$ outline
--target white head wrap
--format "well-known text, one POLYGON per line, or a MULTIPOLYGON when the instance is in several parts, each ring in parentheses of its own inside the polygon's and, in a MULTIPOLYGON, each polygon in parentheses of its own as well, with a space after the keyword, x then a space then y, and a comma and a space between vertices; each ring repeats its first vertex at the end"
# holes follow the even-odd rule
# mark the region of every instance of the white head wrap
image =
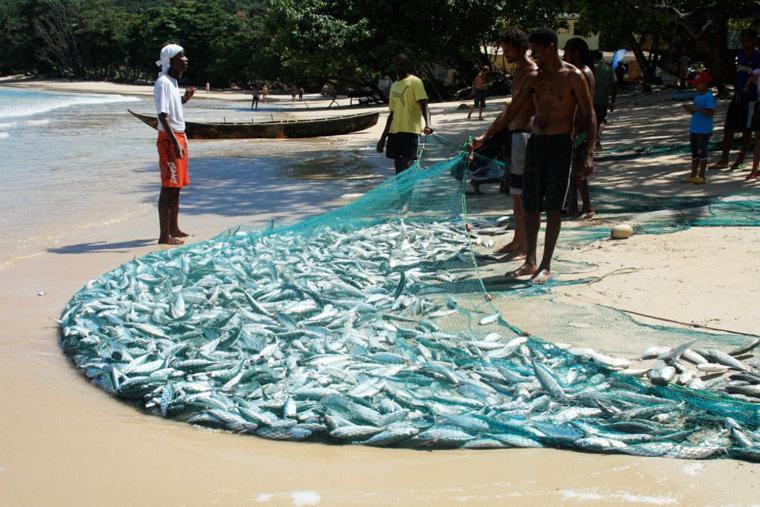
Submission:
POLYGON ((161 49, 160 55, 160 59, 155 62, 157 66, 161 67, 161 72, 164 73, 168 72, 171 64, 170 60, 179 53, 183 51, 183 49, 181 46, 174 44, 168 44, 161 49))

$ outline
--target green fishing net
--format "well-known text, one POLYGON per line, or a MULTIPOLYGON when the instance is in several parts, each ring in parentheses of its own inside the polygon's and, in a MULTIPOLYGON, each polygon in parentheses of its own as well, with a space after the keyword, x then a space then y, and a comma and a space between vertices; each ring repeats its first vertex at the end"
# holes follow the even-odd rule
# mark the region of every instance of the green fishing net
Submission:
MULTIPOLYGON (((610 309, 554 300, 552 289, 564 283, 562 270, 586 269, 591 280, 593 267, 559 261, 557 280, 540 289, 524 283, 501 291, 489 286, 482 273, 487 263, 478 249, 491 235, 505 233, 510 221, 468 199, 464 191, 467 168, 462 155, 421 168, 417 166, 383 183, 346 207, 291 225, 258 230, 230 230, 210 240, 137 258, 87 283, 69 302, 61 318, 62 347, 76 366, 97 386, 154 414, 195 424, 276 439, 422 448, 556 447, 588 451, 689 458, 731 457, 756 461, 760 456, 760 405, 749 395, 733 393, 706 381, 698 389, 673 383, 657 385, 631 374, 615 358, 583 348, 603 334, 618 333, 627 344, 675 346, 684 341, 699 340, 702 347, 739 348, 747 337, 642 323, 610 309), (517 315, 534 317, 535 327, 520 329, 512 323, 517 315)), ((760 201, 753 194, 709 199, 645 199, 639 195, 608 192, 595 196, 601 220, 594 225, 563 229, 558 251, 608 237, 610 224, 625 218, 641 233, 666 233, 697 226, 757 226, 760 222, 760 201)), ((732 380, 745 394, 757 385, 758 369, 750 363, 742 380, 732 380)))

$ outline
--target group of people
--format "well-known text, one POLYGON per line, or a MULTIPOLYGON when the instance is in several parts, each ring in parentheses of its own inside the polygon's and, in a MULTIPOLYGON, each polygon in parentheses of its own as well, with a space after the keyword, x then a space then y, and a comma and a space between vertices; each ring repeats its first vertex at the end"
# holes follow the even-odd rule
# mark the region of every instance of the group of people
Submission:
MULTIPOLYGON (((588 192, 587 179, 594 167, 593 157, 598 131, 593 97, 594 75, 588 47, 583 39, 570 39, 565 48, 565 62, 559 57, 557 32, 549 28, 539 28, 529 35, 517 28, 509 28, 502 37, 502 47, 507 60, 516 66, 512 84, 512 101, 484 133, 472 142, 471 149, 476 150, 496 135, 506 132, 510 148, 510 184, 515 216, 515 238, 505 247, 504 252, 526 256, 523 264, 506 275, 511 278, 527 276, 535 283, 543 283, 551 277, 551 261, 560 230, 562 215, 571 193, 580 192, 583 202, 583 210, 588 217, 593 213, 588 192), (542 259, 538 263, 536 250, 542 211, 547 215, 546 239, 542 259)), ((391 85, 388 121, 376 149, 381 152, 385 147, 386 156, 393 159, 397 174, 403 172, 416 161, 419 133, 432 134, 427 96, 420 79, 410 74, 409 60, 401 54, 395 61, 399 79, 391 85)), ((599 100, 597 110, 605 112, 610 100, 599 100)), ((610 90, 609 77, 605 77, 605 89, 610 90)), ((486 68, 478 75, 483 79, 486 68)))
POLYGON ((741 133, 742 138, 738 156, 730 168, 737 169, 743 164, 750 146, 753 131, 756 132, 756 137, 752 167, 747 179, 752 179, 760 177, 758 166, 760 162, 760 99, 760 52, 757 34, 753 29, 745 29, 740 34, 740 42, 741 48, 736 60, 736 74, 734 86, 734 93, 727 111, 724 126, 721 155, 719 160, 710 168, 717 169, 729 168, 729 155, 735 132, 741 133))
MULTIPOLYGON (((731 167, 733 171, 743 164, 750 146, 753 131, 757 133, 751 169, 745 180, 760 178, 760 107, 758 100, 760 93, 760 50, 757 46, 757 33, 747 28, 740 33, 741 48, 736 60, 736 76, 734 86, 734 93, 729 104, 724 124, 721 157, 711 168, 716 169, 724 169, 729 167, 729 156, 735 133, 740 132, 742 137, 738 155, 731 167)), ((695 88, 695 94, 692 102, 684 105, 685 110, 692 114, 689 129, 692 161, 690 174, 684 178, 683 183, 705 184, 709 142, 714 126, 716 100, 711 90, 712 76, 708 70, 703 70, 688 80, 688 84, 695 88)))
MULTIPOLYGON (((600 52, 592 53, 582 38, 572 38, 564 46, 564 59, 560 57, 557 32, 549 28, 540 28, 529 34, 515 27, 505 30, 501 43, 505 58, 516 66, 512 82, 512 101, 483 134, 473 140, 469 149, 476 150, 498 134, 507 140, 509 159, 509 186, 515 217, 514 238, 500 252, 525 258, 524 264, 506 274, 511 278, 529 277, 536 284, 550 279, 552 257, 560 231, 563 212, 589 218, 594 214, 587 181, 594 169, 594 152, 608 112, 614 109, 616 95, 615 78, 600 52), (547 221, 543 254, 540 263, 537 256, 537 241, 543 211, 547 221), (582 208, 578 213, 577 194, 581 196, 582 208)), ((159 201, 160 244, 180 245, 187 234, 180 230, 178 220, 180 190, 190 182, 187 172, 187 151, 182 105, 192 98, 195 90, 191 87, 180 95, 177 79, 187 68, 189 60, 180 46, 172 44, 163 47, 158 63, 162 70, 154 86, 159 135, 157 142, 162 183, 159 201)), ((389 94, 389 115, 376 149, 393 160, 397 175, 410 168, 418 158, 419 136, 433 133, 427 94, 421 79, 412 74, 410 60, 402 53, 394 59, 398 79, 392 84, 389 94)), ((760 54, 755 33, 745 29, 741 34, 742 50, 738 56, 735 89, 725 122, 722 157, 713 167, 726 167, 734 132, 742 132, 742 145, 734 167, 742 163, 749 148, 752 131, 757 132, 752 170, 747 178, 759 178, 760 148, 760 54)), ((707 146, 713 126, 715 99, 710 90, 711 74, 704 70, 689 82, 697 89, 694 102, 685 106, 692 115, 690 134, 692 165, 687 182, 704 183, 707 164, 707 146)), ((485 90, 488 68, 482 68, 473 84, 473 91, 485 90)), ((481 119, 485 101, 485 94, 476 94, 481 119)), ((258 91, 255 87, 253 107, 258 106, 258 91)), ((260 89, 266 102, 268 85, 260 89)), ((293 97, 304 92, 293 89, 293 97)))

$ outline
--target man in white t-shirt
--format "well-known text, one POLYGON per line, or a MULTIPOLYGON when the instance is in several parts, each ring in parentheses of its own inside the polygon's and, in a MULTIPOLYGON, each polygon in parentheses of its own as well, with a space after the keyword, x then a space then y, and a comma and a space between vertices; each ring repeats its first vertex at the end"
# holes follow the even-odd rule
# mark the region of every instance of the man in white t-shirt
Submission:
POLYGON ((195 91, 194 87, 187 88, 183 96, 180 95, 177 79, 188 67, 188 59, 182 47, 174 44, 168 44, 162 48, 159 60, 155 63, 162 69, 154 85, 154 97, 158 123, 158 137, 157 144, 162 185, 158 205, 160 229, 159 244, 180 245, 184 242, 181 238, 189 236, 178 227, 179 198, 181 189, 189 184, 188 165, 188 153, 182 105, 191 99, 195 91))

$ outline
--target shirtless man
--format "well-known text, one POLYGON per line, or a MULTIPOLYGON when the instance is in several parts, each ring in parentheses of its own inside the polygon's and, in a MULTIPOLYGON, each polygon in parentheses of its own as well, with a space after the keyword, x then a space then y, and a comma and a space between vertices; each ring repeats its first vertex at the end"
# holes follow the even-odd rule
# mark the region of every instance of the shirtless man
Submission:
POLYGON ((479 120, 483 120, 483 112, 486 105, 487 91, 487 79, 489 68, 485 65, 475 77, 472 84, 472 96, 474 100, 474 105, 471 107, 467 118, 470 119, 473 112, 476 108, 479 108, 479 120))
MULTIPOLYGON (((585 220, 592 218, 594 213, 591 203, 588 182, 584 174, 583 167, 587 157, 588 141, 582 134, 585 126, 582 115, 576 115, 574 138, 573 167, 567 206, 569 215, 573 217, 579 216, 585 220), (579 192, 582 200, 582 208, 579 215, 577 197, 579 192)), ((593 97, 595 88, 595 77, 592 70, 593 59, 587 43, 581 38, 575 37, 567 41, 564 50, 564 60, 579 69, 582 73, 593 97)))
POLYGON ((588 153, 581 169, 583 178, 593 172, 593 151, 596 135, 596 124, 591 95, 586 80, 578 69, 560 59, 557 48, 557 33, 549 28, 540 28, 531 33, 528 38, 532 57, 537 63, 539 68, 537 72, 529 74, 505 115, 508 123, 524 108, 531 104, 535 105, 535 114, 532 124, 532 133, 528 142, 522 196, 526 218, 528 250, 526 259, 523 265, 506 275, 511 278, 530 276, 533 283, 545 283, 551 276, 551 261, 561 227, 561 211, 566 198, 571 170, 573 146, 572 136, 578 115, 578 125, 584 126, 580 134, 585 132, 588 144, 588 153), (541 221, 541 210, 546 212, 547 222, 543 257, 539 265, 536 261, 537 240, 541 221))
MULTIPOLYGON (((525 232, 525 215, 522 203, 523 175, 527 145, 530 134, 531 121, 535 111, 533 104, 529 102, 522 110, 515 114, 511 121, 507 121, 507 109, 499 115, 484 134, 473 140, 473 149, 480 147, 486 141, 506 129, 511 138, 510 167, 510 193, 512 197, 515 226, 513 240, 496 252, 505 253, 515 257, 524 257, 527 252, 527 240, 525 232)), ((527 56, 528 44, 528 38, 526 33, 514 26, 506 30, 502 37, 502 47, 504 55, 508 62, 517 65, 512 81, 512 93, 513 97, 518 95, 529 75, 535 74, 538 69, 537 65, 527 56)))

